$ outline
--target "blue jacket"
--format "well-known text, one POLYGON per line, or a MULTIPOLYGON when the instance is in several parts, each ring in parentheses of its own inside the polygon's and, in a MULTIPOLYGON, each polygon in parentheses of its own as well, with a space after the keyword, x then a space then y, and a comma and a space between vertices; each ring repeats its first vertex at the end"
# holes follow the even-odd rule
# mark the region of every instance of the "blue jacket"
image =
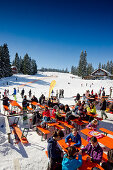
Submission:
POLYGON ((48 140, 48 147, 47 145, 48 157, 50 158, 57 159, 61 157, 61 152, 62 152, 58 146, 57 143, 58 142, 54 140, 53 137, 50 137, 48 140))
POLYGON ((16 89, 14 89, 14 91, 13 95, 16 95, 16 89))
POLYGON ((80 147, 81 145, 81 137, 77 132, 77 135, 75 137, 71 132, 65 139, 66 144, 70 138, 72 142, 75 142, 74 146, 80 147))
POLYGON ((62 163, 62 170, 77 170, 77 168, 79 168, 82 164, 82 155, 79 155, 77 160, 75 156, 75 158, 70 158, 70 159, 66 157, 67 155, 68 154, 64 155, 62 163))

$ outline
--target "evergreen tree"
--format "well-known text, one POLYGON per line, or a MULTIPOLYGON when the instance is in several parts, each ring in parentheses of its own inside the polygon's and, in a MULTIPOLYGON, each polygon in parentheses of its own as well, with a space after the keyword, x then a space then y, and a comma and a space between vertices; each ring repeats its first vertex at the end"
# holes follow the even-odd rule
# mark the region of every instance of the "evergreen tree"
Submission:
POLYGON ((20 59, 18 55, 18 53, 15 54, 15 59, 13 63, 13 66, 14 64, 17 68, 19 73, 20 73, 20 59))
POLYGON ((31 74, 33 75, 37 73, 37 65, 35 60, 31 60, 31 74))
POLYGON ((113 74, 113 62, 111 60, 110 63, 110 73, 113 74))
POLYGON ((31 67, 30 58, 26 52, 26 55, 24 56, 23 63, 23 68, 24 74, 26 74, 30 75, 31 73, 31 67))
POLYGON ((1 45, 0 48, 0 78, 4 77, 5 73, 3 73, 3 65, 2 56, 3 56, 2 52, 3 50, 1 45))
POLYGON ((87 68, 87 75, 89 76, 94 70, 93 65, 92 67, 92 63, 88 63, 87 68))
POLYGON ((110 71, 110 64, 108 60, 106 67, 106 69, 109 73, 110 71))
POLYGON ((2 59, 3 59, 2 63, 4 67, 3 70, 4 68, 5 75, 3 76, 7 77, 12 75, 11 64, 10 63, 10 59, 9 52, 7 44, 4 44, 2 48, 3 48, 3 55, 2 59))
POLYGON ((85 53, 82 51, 80 57, 78 68, 78 76, 81 76, 82 78, 86 76, 87 74, 87 57, 86 59, 87 55, 86 50, 85 53))
POLYGON ((99 63, 98 67, 100 70, 101 66, 101 63, 99 63))

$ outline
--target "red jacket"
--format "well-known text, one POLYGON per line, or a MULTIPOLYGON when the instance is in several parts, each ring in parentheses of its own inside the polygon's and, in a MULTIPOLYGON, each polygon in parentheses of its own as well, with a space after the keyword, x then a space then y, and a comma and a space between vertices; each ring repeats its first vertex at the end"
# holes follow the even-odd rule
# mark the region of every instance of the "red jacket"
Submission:
POLYGON ((42 113, 43 117, 50 117, 50 111, 48 110, 46 111, 45 111, 42 113))
POLYGON ((55 115, 56 109, 53 109, 52 112, 52 117, 55 118, 55 117, 56 113, 55 115))

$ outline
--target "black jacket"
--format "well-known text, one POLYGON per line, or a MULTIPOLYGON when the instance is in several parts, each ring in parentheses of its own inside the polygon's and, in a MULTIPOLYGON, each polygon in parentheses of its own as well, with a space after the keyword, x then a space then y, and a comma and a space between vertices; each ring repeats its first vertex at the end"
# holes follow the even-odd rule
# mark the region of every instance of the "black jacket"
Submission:
POLYGON ((62 152, 58 146, 57 143, 58 142, 54 140, 53 137, 50 137, 48 140, 48 144, 47 148, 48 152, 48 157, 50 158, 57 159, 61 157, 61 152, 62 152))
POLYGON ((102 102, 100 106, 101 106, 100 110, 106 110, 106 100, 102 102))
POLYGON ((9 106, 9 101, 8 103, 9 99, 8 97, 4 97, 3 100, 3 105, 9 106))

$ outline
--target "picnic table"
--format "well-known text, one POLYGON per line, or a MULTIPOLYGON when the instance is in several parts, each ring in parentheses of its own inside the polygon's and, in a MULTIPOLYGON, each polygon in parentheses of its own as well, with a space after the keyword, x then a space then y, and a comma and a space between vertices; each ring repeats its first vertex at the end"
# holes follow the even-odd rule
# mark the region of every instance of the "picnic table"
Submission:
POLYGON ((94 167, 96 167, 100 169, 100 170, 104 170, 100 165, 91 161, 88 161, 86 160, 88 156, 86 153, 83 153, 82 156, 82 162, 83 160, 82 165, 80 168, 77 169, 82 170, 90 170, 94 167))
MULTIPOLYGON (((91 162, 93 161, 88 161, 86 160, 89 155, 88 156, 85 152, 84 154, 83 152, 82 157, 83 162, 81 167, 77 169, 82 170, 90 170, 94 167, 98 167, 100 170, 104 170, 103 169, 99 164, 95 163, 91 162)), ((67 152, 67 148, 70 146, 75 144, 76 143, 71 141, 70 139, 69 144, 68 146, 65 142, 65 139, 61 139, 63 140, 59 140, 58 143, 63 150, 63 151, 67 152)), ((85 144, 89 143, 87 142, 87 140, 85 144)), ((80 150, 80 146, 78 149, 80 150)))
MULTIPOLYGON (((107 147, 111 149, 113 148, 113 139, 107 136, 103 135, 103 137, 99 139, 98 138, 98 142, 99 142, 107 147)), ((90 137, 93 137, 88 133, 93 130, 88 129, 84 129, 80 131, 82 132, 82 133, 90 137)))

